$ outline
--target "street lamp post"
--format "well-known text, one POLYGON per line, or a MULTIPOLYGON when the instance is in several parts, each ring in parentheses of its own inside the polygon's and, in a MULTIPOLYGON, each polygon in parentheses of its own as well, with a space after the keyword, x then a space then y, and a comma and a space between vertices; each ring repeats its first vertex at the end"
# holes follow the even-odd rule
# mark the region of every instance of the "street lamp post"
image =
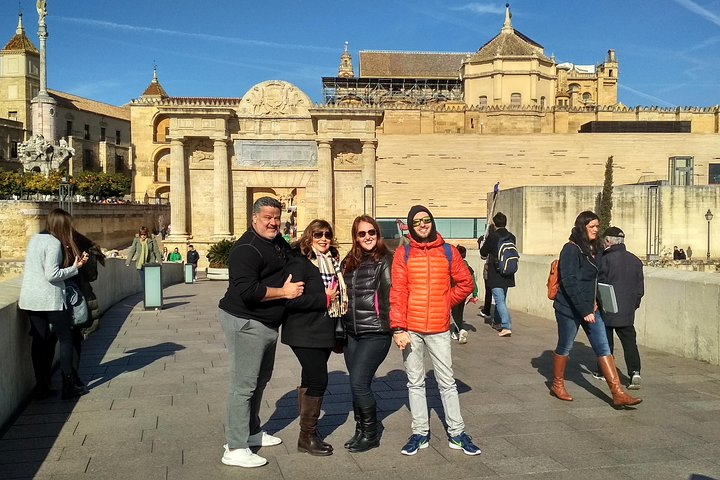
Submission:
POLYGON ((713 215, 709 208, 705 215, 705 219, 706 219, 708 223, 707 236, 707 259, 709 262, 710 258, 710 223, 713 218, 713 215))

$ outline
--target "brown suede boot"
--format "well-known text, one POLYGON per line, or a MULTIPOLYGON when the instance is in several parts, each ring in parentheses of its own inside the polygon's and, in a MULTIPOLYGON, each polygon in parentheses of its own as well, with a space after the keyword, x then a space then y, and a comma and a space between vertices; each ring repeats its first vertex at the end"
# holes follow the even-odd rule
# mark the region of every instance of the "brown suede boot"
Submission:
POLYGON ((568 358, 568 356, 559 355, 553 352, 553 379, 551 389, 551 394, 564 401, 572 401, 573 399, 566 390, 564 384, 564 374, 568 358))
POLYGON ((318 434, 316 429, 323 397, 312 397, 305 394, 307 389, 298 387, 298 396, 300 407, 300 432, 298 440, 298 451, 307 453, 317 456, 327 456, 333 454, 333 447, 322 441, 318 434))
POLYGON ((617 408, 636 405, 642 402, 642 399, 630 396, 623 390, 618 375, 613 355, 598 357, 598 364, 604 376, 612 394, 613 400, 612 405, 617 408))

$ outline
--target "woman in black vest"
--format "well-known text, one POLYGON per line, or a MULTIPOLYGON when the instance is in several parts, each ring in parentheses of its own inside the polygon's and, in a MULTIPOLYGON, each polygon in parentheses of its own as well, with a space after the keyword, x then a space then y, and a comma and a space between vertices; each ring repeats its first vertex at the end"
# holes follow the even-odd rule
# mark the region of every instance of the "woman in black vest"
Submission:
POLYGON ((344 349, 345 360, 348 369, 353 400, 353 407, 356 424, 355 435, 344 444, 350 452, 362 452, 379 446, 377 423, 376 401, 371 388, 371 382, 378 368, 387 356, 392 340, 392 334, 389 324, 389 295, 391 279, 390 270, 392 259, 383 240, 377 223, 371 216, 363 215, 355 219, 352 226, 352 248, 343 261, 342 268, 349 299, 348 310, 343 319, 347 335, 347 344, 344 349))

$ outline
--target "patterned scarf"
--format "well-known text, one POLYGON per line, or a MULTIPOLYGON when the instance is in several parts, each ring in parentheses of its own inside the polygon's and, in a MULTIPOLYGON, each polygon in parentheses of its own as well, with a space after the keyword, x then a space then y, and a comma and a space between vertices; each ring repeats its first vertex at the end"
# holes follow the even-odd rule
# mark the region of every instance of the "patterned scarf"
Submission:
POLYGON ((347 289, 341 272, 339 263, 328 250, 327 254, 322 254, 313 248, 315 255, 313 262, 319 269, 325 288, 330 288, 334 278, 338 286, 338 294, 335 300, 331 302, 328 311, 330 317, 335 318, 343 316, 347 312, 348 302, 347 289))

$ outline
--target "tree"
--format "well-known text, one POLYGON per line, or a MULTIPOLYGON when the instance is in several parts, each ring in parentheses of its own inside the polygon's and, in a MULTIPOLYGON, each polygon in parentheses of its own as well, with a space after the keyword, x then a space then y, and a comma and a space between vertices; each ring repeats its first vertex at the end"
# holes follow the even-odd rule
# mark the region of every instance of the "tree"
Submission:
POLYGON ((611 225, 612 217, 612 210, 613 202, 612 198, 613 190, 613 156, 609 156, 605 166, 605 173, 603 189, 599 199, 598 215, 600 223, 600 230, 601 234, 611 225))

